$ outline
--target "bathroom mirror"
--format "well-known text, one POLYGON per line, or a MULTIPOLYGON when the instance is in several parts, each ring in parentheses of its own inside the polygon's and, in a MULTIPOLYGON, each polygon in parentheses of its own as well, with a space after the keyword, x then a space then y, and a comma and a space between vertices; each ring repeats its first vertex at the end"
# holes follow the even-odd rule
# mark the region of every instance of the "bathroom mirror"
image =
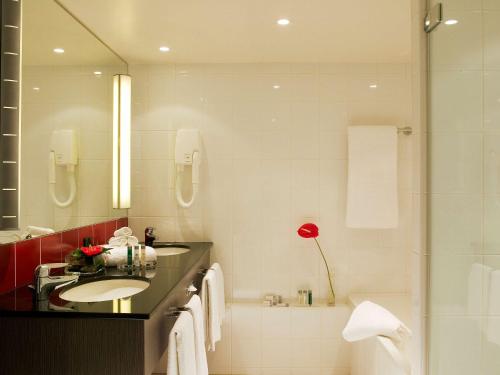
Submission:
MULTIPOLYGON (((126 211, 112 209, 112 147, 113 75, 127 73, 128 68, 126 62, 109 48, 59 4, 53 0, 22 0, 21 134, 20 207, 19 233, 28 226, 34 226, 62 230, 126 215, 126 211)), ((0 232, 5 243, 9 233, 0 232)))

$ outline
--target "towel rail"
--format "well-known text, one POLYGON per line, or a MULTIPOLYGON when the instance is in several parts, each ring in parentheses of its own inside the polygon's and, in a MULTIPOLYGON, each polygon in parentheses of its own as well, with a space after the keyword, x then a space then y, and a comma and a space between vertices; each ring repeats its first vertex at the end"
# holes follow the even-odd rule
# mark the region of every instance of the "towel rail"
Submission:
POLYGON ((406 127, 398 127, 397 132, 399 133, 397 134, 402 134, 408 136, 413 134, 413 131, 412 127, 408 126, 406 127))

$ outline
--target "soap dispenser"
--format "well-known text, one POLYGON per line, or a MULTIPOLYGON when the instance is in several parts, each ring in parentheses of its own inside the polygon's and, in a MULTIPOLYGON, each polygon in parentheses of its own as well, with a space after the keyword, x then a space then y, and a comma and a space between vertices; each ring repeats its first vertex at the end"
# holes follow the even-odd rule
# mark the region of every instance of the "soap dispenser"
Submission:
POLYGON ((152 227, 146 227, 145 230, 145 246, 149 246, 152 247, 156 237, 154 234, 154 228, 152 227))

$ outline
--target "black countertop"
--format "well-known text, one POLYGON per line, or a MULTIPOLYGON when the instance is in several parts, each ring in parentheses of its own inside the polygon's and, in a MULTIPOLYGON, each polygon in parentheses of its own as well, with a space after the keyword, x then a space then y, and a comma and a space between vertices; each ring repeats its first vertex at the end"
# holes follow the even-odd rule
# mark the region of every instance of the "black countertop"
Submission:
MULTIPOLYGON (((212 247, 212 242, 193 242, 191 243, 178 243, 178 245, 185 245, 190 247, 191 251, 183 254, 158 257, 156 269, 147 271, 146 277, 150 279, 150 286, 143 291, 133 296, 125 304, 121 300, 88 303, 80 302, 76 303, 62 300, 58 297, 60 290, 52 292, 48 302, 38 304, 33 302, 33 290, 27 286, 18 288, 13 291, 0 296, 0 317, 5 316, 53 317, 66 318, 76 317, 89 318, 114 318, 137 319, 148 319, 155 309, 169 294, 181 280, 212 247)), ((137 278, 114 268, 107 268, 105 275, 92 279, 95 280, 113 277, 130 277, 137 278)), ((90 280, 86 278, 81 281, 90 280)), ((156 247, 160 243, 155 243, 156 247)))

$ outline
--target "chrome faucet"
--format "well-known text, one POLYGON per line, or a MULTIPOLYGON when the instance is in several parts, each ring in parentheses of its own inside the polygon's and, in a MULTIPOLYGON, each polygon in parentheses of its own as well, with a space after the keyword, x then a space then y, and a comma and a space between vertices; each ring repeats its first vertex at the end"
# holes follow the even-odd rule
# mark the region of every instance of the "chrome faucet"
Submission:
POLYGON ((51 263, 49 264, 41 264, 35 269, 34 276, 34 283, 36 300, 38 301, 47 300, 49 295, 56 287, 60 287, 71 284, 77 282, 79 277, 78 275, 60 276, 50 276, 50 270, 60 268, 66 267, 67 263, 51 263))

